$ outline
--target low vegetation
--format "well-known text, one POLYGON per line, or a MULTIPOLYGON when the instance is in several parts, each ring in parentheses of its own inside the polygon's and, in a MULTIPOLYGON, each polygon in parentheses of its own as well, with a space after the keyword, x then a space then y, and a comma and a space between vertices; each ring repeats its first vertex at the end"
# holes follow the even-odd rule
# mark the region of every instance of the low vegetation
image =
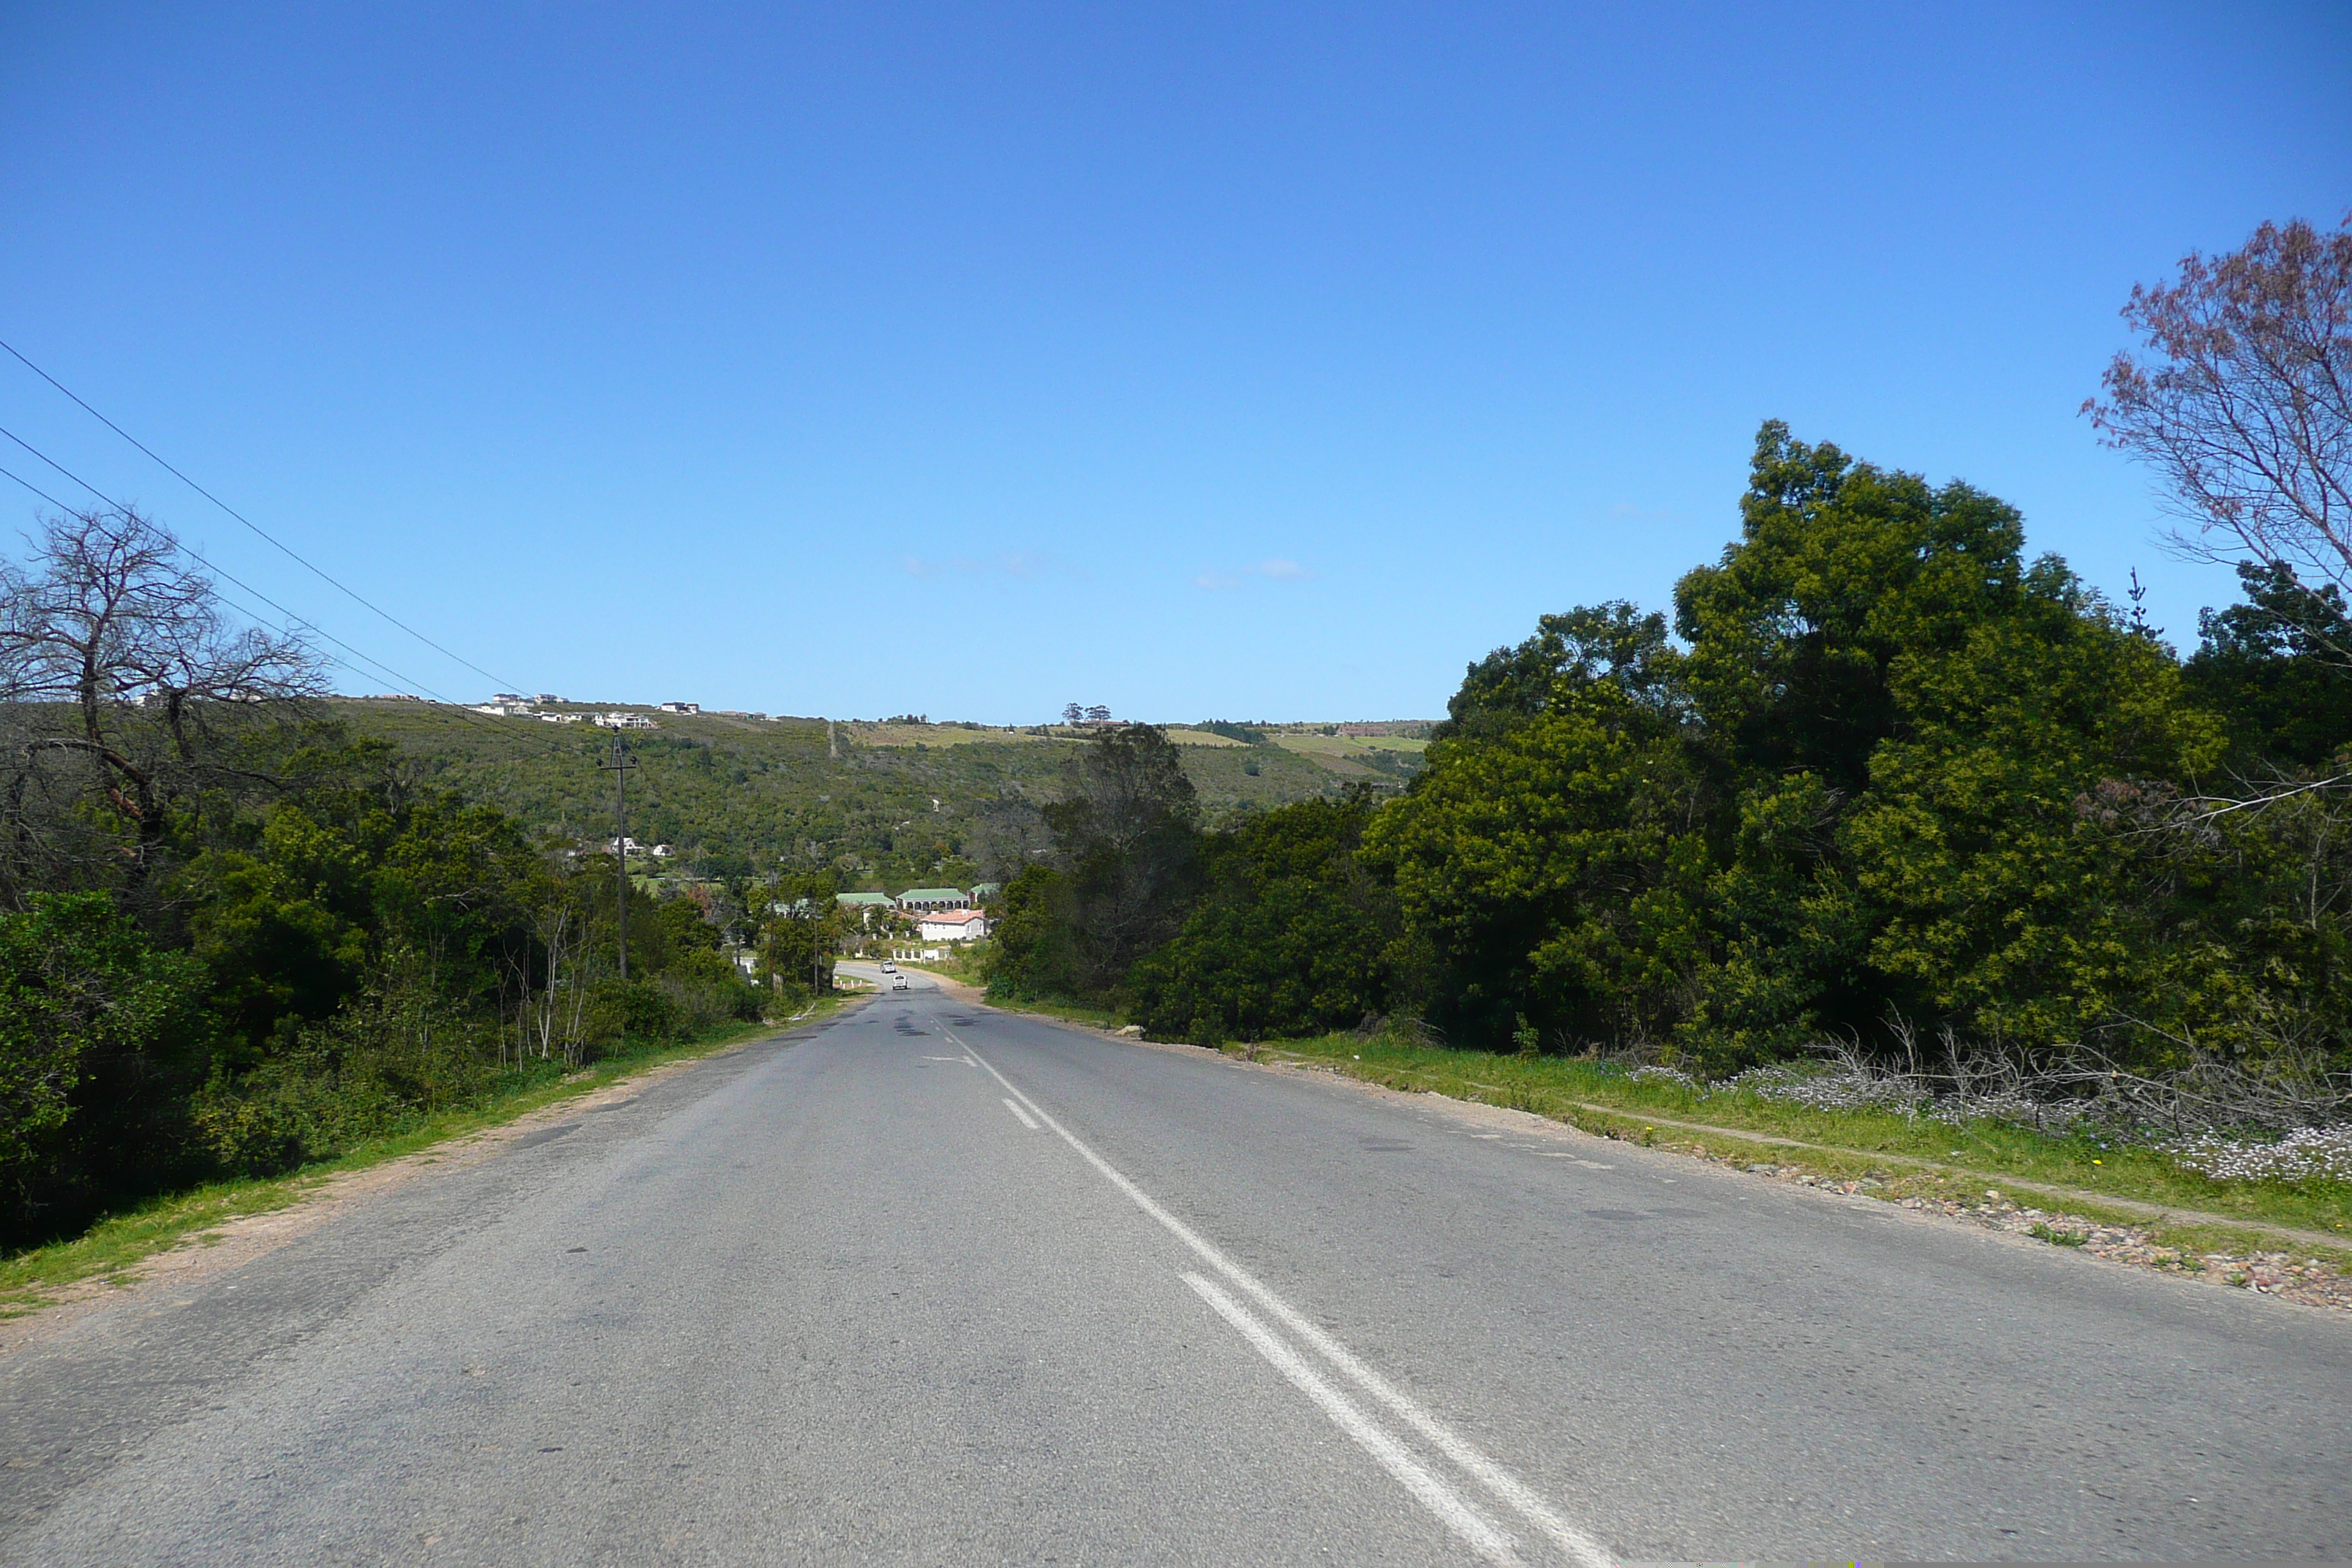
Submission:
MULTIPOLYGON (((767 1024, 740 1023, 713 1027, 690 1039, 665 1043, 638 1039, 573 1070, 553 1064, 529 1065, 501 1075, 467 1103, 434 1109, 411 1105, 404 1114, 330 1155, 284 1173, 268 1176, 232 1176, 139 1203, 68 1238, 26 1247, 0 1259, 0 1317, 16 1316, 56 1300, 60 1289, 91 1279, 130 1284, 142 1260, 237 1218, 289 1206, 336 1176, 361 1171, 574 1099, 667 1062, 707 1054, 765 1032, 767 1024)), ((838 1006, 840 998, 820 998, 809 1004, 809 1016, 838 1006)))
POLYGON ((1388 1087, 1505 1106, 1637 1141, 1712 1144, 1717 1152, 1810 1167, 1841 1177, 1875 1176, 1892 1184, 1906 1177, 1968 1176, 1978 1182, 2023 1181, 2129 1201, 2342 1236, 2346 1258, 2352 1261, 2352 1184, 2330 1180, 2251 1182, 2202 1176, 2155 1148, 2086 1127, 2056 1132, 1992 1117, 1971 1117, 1958 1126, 1905 1110, 1780 1097, 1755 1083, 1695 1081, 1619 1060, 1533 1057, 1449 1048, 1381 1030, 1366 1036, 1347 1031, 1255 1048, 1258 1058, 1311 1063, 1388 1087), (1725 1131, 1731 1141, 1691 1131, 1694 1126, 1725 1131), (1760 1140, 1792 1140, 1814 1148, 1794 1148, 1760 1140), (1743 1132, 1759 1140, 1739 1149, 1743 1132))

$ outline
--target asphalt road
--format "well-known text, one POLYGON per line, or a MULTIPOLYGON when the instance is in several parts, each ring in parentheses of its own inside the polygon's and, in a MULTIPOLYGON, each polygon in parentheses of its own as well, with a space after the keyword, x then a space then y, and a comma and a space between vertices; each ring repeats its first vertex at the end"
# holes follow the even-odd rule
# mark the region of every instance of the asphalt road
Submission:
POLYGON ((1508 1131, 1485 1114, 1095 1036, 958 1004, 921 980, 822 1027, 719 1058, 478 1165, 421 1179, 167 1301, 148 1290, 36 1340, 0 1368, 0 1561, 46 1564, 440 1563, 1391 1563, 1863 1558, 2352 1558, 2352 1323, 1560 1131, 1508 1131))

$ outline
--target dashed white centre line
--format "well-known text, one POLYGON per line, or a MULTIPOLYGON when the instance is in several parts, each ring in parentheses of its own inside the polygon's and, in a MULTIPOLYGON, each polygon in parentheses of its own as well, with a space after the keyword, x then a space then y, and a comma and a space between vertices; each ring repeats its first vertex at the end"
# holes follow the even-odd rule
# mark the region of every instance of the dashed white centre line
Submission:
MULTIPOLYGON (((1432 1415, 1328 1333, 1191 1229, 1047 1113, 966 1043, 943 1029, 948 1038, 1002 1085, 1015 1113, 1024 1110, 1056 1135, 1133 1203, 1288 1331, 1498 1500, 1533 1525, 1580 1568, 1611 1568, 1616 1560, 1591 1537, 1568 1521, 1528 1487, 1432 1415)), ((1265 1353, 1258 1340, 1205 1294, 1204 1299, 1265 1353)), ((1244 1310, 1242 1315, 1287 1353, 1297 1355, 1244 1310)), ((1509 1552, 1508 1539, 1494 1534, 1506 1554, 1509 1552)))
POLYGON ((1519 1560, 1508 1539, 1328 1383, 1298 1353, 1221 1289, 1196 1273, 1184 1273, 1184 1281, 1288 1380, 1392 1475, 1411 1493, 1489 1563, 1516 1565, 1519 1560))
POLYGON ((1040 1125, 1015 1101, 1008 1098, 1002 1101, 1009 1110, 1027 1128, 1032 1131, 1037 1131, 1040 1125))

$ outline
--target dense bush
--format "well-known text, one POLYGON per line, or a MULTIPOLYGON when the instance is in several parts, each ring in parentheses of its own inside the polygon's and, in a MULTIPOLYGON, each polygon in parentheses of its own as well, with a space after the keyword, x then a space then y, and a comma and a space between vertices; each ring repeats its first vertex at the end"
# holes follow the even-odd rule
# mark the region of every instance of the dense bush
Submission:
POLYGON ((1339 801, 1307 801, 1273 810, 1229 833, 1212 835, 1205 850, 1206 889, 1175 936, 1134 964, 1126 980, 1130 1014, 1155 1037, 1213 1043, 1304 1035, 1357 1024, 1368 1015, 1387 1013, 1410 985, 1414 946, 1403 932, 1394 900, 1359 858, 1363 832, 1373 810, 1370 791, 1360 787, 1339 801))
POLYGON ((1013 879, 997 908, 997 993, 1121 1003, 1156 1036, 1209 1041, 1314 1032, 1409 1009, 1463 1043, 1640 1048, 1717 1073, 1802 1055, 1826 1039, 1897 1054, 1903 1041, 1953 1037, 2028 1055, 2083 1045, 2150 1071, 2201 1059, 2352 1064, 2352 831, 2340 780, 2352 726, 2342 604, 2277 570, 2244 572, 2248 603, 2206 617, 2204 644, 2186 666, 2135 616, 2089 589, 2053 556, 2029 557, 2015 509, 1970 488, 1876 468, 1768 425, 1759 437, 1738 540, 1677 585, 1673 617, 1618 602, 1544 616, 1533 637, 1473 665, 1402 797, 1305 803, 1208 835, 1170 832, 1154 850, 1109 847, 1087 810, 1065 812, 1053 858, 1013 879), (2292 786, 2233 806, 2232 780, 2257 776, 2292 786))
MULTIPOLYGON (((1550 1044, 1643 1044, 1718 1068, 1787 1056, 1827 1037, 1892 1044, 1906 1021, 2029 1049, 2091 1039, 2142 1065, 2218 1045, 2341 1051, 2341 917, 2289 894, 2323 847, 2292 807, 2180 833, 2178 805, 2221 773, 2233 722, 2199 700, 2235 684, 2238 690, 2325 689, 2342 674, 2314 665, 2282 673, 2297 651, 2241 635, 2190 684, 2169 650, 2047 555, 2029 562, 2015 510, 1975 490, 1876 469, 1768 426, 1759 442, 1739 541, 1677 586, 1674 626, 1619 604, 1547 618, 1537 637, 1474 667, 1412 791, 1372 823, 1369 850, 1392 875, 1407 922, 1432 941, 1439 970, 1430 1000, 1441 1024, 1494 1039, 1524 1016, 1550 1044)), ((2302 755, 2352 739, 2340 723, 2294 729, 2302 755)), ((2254 714, 2244 736, 2273 732, 2275 717, 2254 714)))

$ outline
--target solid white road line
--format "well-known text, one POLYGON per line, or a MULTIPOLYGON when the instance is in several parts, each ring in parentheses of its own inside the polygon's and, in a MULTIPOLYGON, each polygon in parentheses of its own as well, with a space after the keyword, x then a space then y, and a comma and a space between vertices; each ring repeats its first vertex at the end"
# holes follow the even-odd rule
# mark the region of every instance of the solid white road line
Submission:
POLYGON ((1221 1316, 1235 1328, 1259 1352, 1448 1527, 1491 1563, 1517 1565, 1519 1561, 1511 1542, 1326 1381, 1297 1352, 1213 1283, 1189 1271, 1181 1278, 1221 1316))
POLYGON ((1129 1198, 1213 1268, 1496 1497, 1543 1532, 1563 1552, 1584 1568, 1613 1568, 1614 1559, 1591 1537, 1570 1523, 1530 1489, 1433 1417, 1328 1334, 1192 1230, 1051 1117, 966 1043, 942 1030, 1016 1100, 1129 1198))
POLYGON ((1034 1131, 1038 1130, 1039 1124, 1012 1099, 1007 1098, 1002 1101, 1011 1112, 1028 1129, 1034 1131))

